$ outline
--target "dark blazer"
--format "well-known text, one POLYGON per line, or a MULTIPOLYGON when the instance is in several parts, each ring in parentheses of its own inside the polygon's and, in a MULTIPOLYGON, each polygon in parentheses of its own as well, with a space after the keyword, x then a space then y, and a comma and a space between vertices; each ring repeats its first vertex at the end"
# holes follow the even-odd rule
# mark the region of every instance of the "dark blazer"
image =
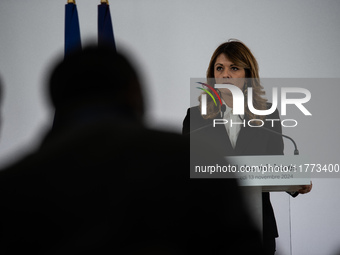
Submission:
MULTIPOLYGON (((212 124, 212 119, 207 120, 202 118, 198 105, 187 110, 187 114, 183 122, 182 134, 189 134, 193 137, 203 137, 210 141, 213 141, 213 145, 222 153, 227 156, 248 155, 283 155, 283 150, 284 148, 282 136, 278 135, 259 127, 251 127, 247 125, 248 119, 246 119, 246 124, 244 128, 241 124, 241 129, 239 133, 235 148, 232 147, 229 137, 225 129, 224 125, 216 125, 214 128, 212 124)), ((263 193, 263 234, 264 238, 273 238, 278 237, 278 234, 276 222, 272 206, 270 201, 270 197, 269 193, 263 193)), ((264 127, 275 131, 279 133, 282 133, 281 123, 278 121, 264 121, 264 127)), ((274 113, 266 117, 266 120, 273 119, 279 119, 279 114, 277 108, 274 113)), ((268 108, 271 106, 268 103, 268 108)))

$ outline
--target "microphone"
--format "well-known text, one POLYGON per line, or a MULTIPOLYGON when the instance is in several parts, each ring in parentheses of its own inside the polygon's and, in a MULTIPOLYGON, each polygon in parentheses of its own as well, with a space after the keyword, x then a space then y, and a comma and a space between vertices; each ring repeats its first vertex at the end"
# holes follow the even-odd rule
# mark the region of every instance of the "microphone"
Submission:
POLYGON ((213 123, 207 125, 205 125, 201 127, 187 133, 185 134, 189 135, 201 130, 209 127, 213 126, 213 123))
POLYGON ((262 126, 261 128, 262 128, 268 131, 273 133, 274 134, 279 135, 288 139, 292 141, 294 145, 295 149, 294 150, 294 155, 299 155, 299 150, 298 152, 297 146, 295 142, 292 138, 288 136, 273 130, 267 128, 262 126))
MULTIPOLYGON (((282 137, 284 137, 292 141, 294 145, 295 149, 294 150, 294 155, 299 155, 299 150, 298 152, 297 146, 295 142, 292 138, 288 136, 273 130, 267 128, 262 126, 263 127, 259 127, 273 133, 274 134, 278 135, 282 137)), ((239 118, 242 120, 243 120, 240 115, 239 114, 239 118)))
MULTIPOLYGON (((205 125, 192 131, 191 131, 188 133, 186 134, 191 134, 203 129, 213 126, 213 123, 207 125, 205 125)), ((221 118, 223 119, 226 109, 227 109, 225 104, 222 104, 221 107, 221 118)))
MULTIPOLYGON (((280 136, 290 140, 293 144, 295 149, 294 150, 294 155, 299 155, 299 150, 298 150, 296 142, 290 137, 288 136, 273 130, 262 126, 261 128, 266 130, 272 133, 280 136)), ((188 135, 209 127, 213 126, 213 123, 209 123, 211 124, 205 125, 203 126, 187 133, 188 135)), ((221 107, 221 116, 223 119, 224 113, 226 110, 226 106, 223 104, 221 107)), ((238 117, 242 120, 241 116, 238 117)))
POLYGON ((221 109, 221 118, 225 117, 224 116, 224 114, 226 110, 227 109, 225 104, 222 104, 221 109))

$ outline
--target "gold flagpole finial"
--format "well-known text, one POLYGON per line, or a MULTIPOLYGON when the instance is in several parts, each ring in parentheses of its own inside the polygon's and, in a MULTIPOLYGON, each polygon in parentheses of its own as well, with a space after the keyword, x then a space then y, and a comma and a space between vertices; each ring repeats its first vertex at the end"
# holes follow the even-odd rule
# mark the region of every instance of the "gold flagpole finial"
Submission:
POLYGON ((68 0, 67 3, 71 3, 76 4, 75 0, 68 0))
POLYGON ((109 5, 109 4, 108 0, 101 0, 101 3, 105 3, 105 4, 109 5))

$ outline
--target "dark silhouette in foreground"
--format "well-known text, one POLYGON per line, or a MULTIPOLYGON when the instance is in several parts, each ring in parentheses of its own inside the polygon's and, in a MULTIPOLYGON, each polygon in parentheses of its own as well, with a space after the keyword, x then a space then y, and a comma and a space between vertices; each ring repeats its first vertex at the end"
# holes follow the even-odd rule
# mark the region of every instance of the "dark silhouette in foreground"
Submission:
MULTIPOLYGON (((138 76, 126 58, 109 48, 100 48, 89 46, 81 52, 76 52, 57 64, 53 70, 49 85, 50 97, 56 111, 53 127, 46 135, 38 149, 0 172, 1 219, 0 254, 22 253, 47 254, 230 254, 261 254, 260 237, 245 211, 235 179, 189 179, 189 139, 181 135, 149 129, 143 125, 143 98, 138 76)), ((200 151, 192 151, 195 164, 216 164, 221 158, 205 158, 206 154, 200 151)))

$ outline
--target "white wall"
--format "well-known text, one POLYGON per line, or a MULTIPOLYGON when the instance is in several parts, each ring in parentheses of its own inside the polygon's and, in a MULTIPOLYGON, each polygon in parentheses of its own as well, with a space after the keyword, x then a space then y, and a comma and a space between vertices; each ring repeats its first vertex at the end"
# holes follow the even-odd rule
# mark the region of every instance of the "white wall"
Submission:
MULTIPOLYGON (((261 77, 276 78, 340 78, 339 71, 340 50, 338 48, 340 36, 340 1, 290 0, 285 1, 249 0, 230 1, 222 0, 199 1, 195 0, 174 0, 170 1, 152 0, 111 0, 110 5, 117 45, 118 49, 128 53, 132 61, 140 70, 144 82, 148 104, 148 122, 150 126, 180 132, 183 119, 190 104, 189 83, 191 77, 204 77, 208 62, 213 51, 219 44, 231 38, 238 38, 250 47, 259 63, 261 77)), ((5 87, 5 92, 2 110, 2 127, 0 145, 0 166, 18 158, 28 149, 37 144, 46 128, 51 124, 51 110, 44 89, 44 83, 49 70, 56 57, 63 53, 64 45, 64 6, 67 1, 9 0, 1 0, 0 5, 0 75, 5 87)), ((272 200, 276 213, 281 237, 278 241, 279 254, 290 254, 286 243, 289 238, 289 224, 288 209, 291 209, 292 249, 294 255, 335 254, 339 249, 340 225, 338 195, 340 191, 339 178, 327 179, 313 179, 314 187, 312 193, 291 199, 282 193, 272 194, 272 200)), ((77 0, 83 43, 97 39, 97 5, 100 1, 88 0, 77 0)), ((325 135, 321 129, 305 129, 306 138, 297 136, 302 147, 301 153, 311 150, 325 154, 332 149, 332 156, 337 154, 336 147, 329 148, 325 146, 316 150, 306 142, 311 137, 327 137, 337 141, 336 127, 330 124, 325 135)), ((335 87, 334 94, 340 91, 335 87)), ((333 119, 326 119, 331 124, 333 119)), ((318 100, 317 94, 312 98, 318 100)), ((340 105, 335 101, 335 107, 340 105)))

